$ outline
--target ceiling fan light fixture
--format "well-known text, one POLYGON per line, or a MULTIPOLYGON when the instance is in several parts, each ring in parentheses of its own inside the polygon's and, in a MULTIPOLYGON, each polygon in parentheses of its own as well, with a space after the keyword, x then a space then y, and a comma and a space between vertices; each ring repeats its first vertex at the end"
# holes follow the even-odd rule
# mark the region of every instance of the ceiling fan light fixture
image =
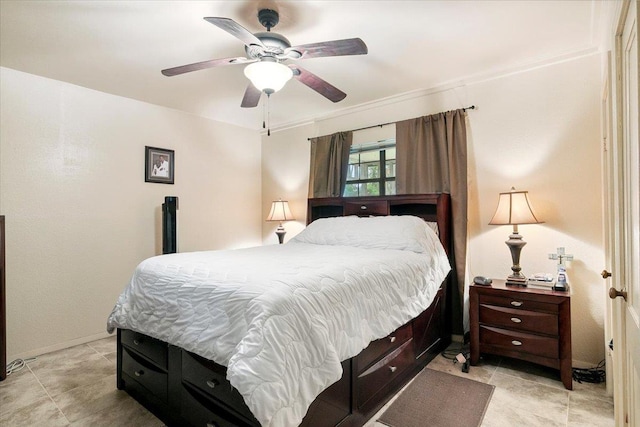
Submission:
POLYGON ((268 93, 273 93, 283 88, 286 83, 293 77, 293 71, 288 67, 281 63, 270 61, 262 61, 249 64, 244 70, 244 74, 258 90, 268 93))

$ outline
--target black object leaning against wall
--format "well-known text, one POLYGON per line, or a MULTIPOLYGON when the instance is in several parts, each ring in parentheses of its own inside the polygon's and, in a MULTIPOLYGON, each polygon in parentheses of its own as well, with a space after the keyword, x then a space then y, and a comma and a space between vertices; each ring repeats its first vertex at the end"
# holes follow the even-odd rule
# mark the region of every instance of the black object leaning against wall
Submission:
POLYGON ((165 201, 162 205, 162 236, 163 254, 177 253, 177 219, 178 201, 178 197, 174 196, 166 196, 165 201))

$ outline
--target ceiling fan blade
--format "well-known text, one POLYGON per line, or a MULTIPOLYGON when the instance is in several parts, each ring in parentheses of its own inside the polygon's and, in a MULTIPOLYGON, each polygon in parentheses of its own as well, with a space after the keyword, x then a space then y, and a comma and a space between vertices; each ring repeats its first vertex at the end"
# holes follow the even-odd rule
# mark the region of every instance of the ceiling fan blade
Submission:
POLYGON ((257 106, 259 102, 262 93, 263 92, 259 90, 250 82, 247 87, 241 104, 241 108, 252 108, 257 106))
POLYGON ((291 59, 302 59, 321 57, 356 55, 368 54, 368 49, 365 43, 359 38, 353 38, 351 39, 346 39, 323 42, 294 46, 285 50, 285 53, 289 55, 291 59), (300 56, 297 58, 296 51, 300 56))
POLYGON ((214 25, 226 31, 240 40, 246 45, 256 45, 264 47, 263 43, 248 30, 230 18, 218 17, 205 17, 204 19, 214 25))
POLYGON ((333 102, 338 102, 342 100, 346 97, 346 94, 329 83, 312 73, 296 65, 288 65, 293 71, 294 75, 293 77, 299 81, 317 92, 333 102))
POLYGON ((242 64, 253 62, 256 61, 243 57, 239 57, 235 58, 229 58, 209 60, 191 64, 161 70, 162 74, 166 76, 173 76, 183 74, 189 72, 225 65, 242 64))

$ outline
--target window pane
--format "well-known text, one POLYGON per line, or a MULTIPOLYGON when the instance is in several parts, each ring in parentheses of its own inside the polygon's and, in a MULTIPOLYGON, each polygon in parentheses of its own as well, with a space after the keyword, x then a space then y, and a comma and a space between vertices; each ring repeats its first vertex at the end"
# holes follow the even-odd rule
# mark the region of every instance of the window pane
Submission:
POLYGON ((374 183, 367 183, 361 184, 364 188, 364 192, 361 191, 361 196, 379 196, 380 194, 380 184, 376 182, 374 183))
POLYGON ((344 197, 355 197, 359 196, 358 189, 359 184, 346 184, 344 193, 344 197))
POLYGON ((362 164, 361 170, 361 174, 360 179, 371 179, 380 177, 380 168, 379 161, 375 163, 370 163, 362 164))
POLYGON ((395 195, 396 193, 396 186, 395 181, 386 181, 385 184, 385 194, 388 195, 395 195))
POLYGON ((354 164, 349 164, 347 174, 347 181, 350 181, 359 179, 359 166, 358 164, 352 165, 354 164))
POLYGON ((385 170, 386 177, 396 177, 396 160, 394 159, 392 160, 388 160, 386 161, 385 170))
POLYGON ((349 156, 349 164, 356 164, 360 162, 359 157, 360 159, 359 153, 351 153, 349 156))
POLYGON ((380 158, 380 151, 368 151, 360 153, 360 162, 364 163, 365 162, 379 162, 380 158))
POLYGON ((394 147, 389 148, 385 149, 385 158, 388 160, 392 159, 396 159, 396 148, 394 147))

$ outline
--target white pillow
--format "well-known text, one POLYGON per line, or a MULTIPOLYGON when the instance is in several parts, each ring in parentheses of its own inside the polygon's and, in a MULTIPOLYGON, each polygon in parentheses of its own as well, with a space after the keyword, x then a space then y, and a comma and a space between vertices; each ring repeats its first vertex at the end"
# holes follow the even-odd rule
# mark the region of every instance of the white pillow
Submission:
POLYGON ((434 245, 440 245, 440 241, 429 224, 420 218, 413 216, 377 216, 367 217, 348 216, 344 217, 321 218, 308 225, 303 231, 293 238, 291 242, 361 247, 372 249, 391 249, 412 251, 418 253, 432 252, 434 245))

